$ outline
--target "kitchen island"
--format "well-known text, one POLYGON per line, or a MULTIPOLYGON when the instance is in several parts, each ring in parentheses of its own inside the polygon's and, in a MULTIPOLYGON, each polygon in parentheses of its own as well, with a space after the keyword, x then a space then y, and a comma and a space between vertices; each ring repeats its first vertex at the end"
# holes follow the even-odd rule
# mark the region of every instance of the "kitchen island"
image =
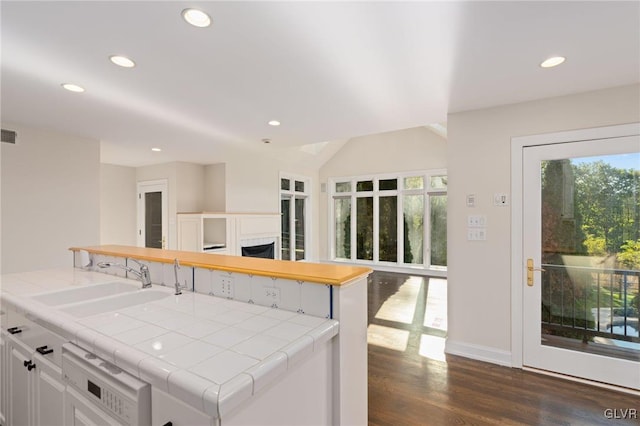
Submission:
MULTIPOLYGON (((3 276, 3 339, 26 340, 30 331, 42 326, 60 339, 51 344, 50 367, 60 367, 58 347, 69 342, 151 385, 152 424, 215 424, 224 425, 257 424, 366 424, 366 279, 369 269, 265 260, 119 246, 73 248, 75 268, 3 276), (123 276, 111 276, 97 271, 99 262, 128 263, 129 258, 151 265, 152 289, 140 290, 140 283, 123 276), (60 296, 76 294, 79 287, 115 286, 114 281, 137 288, 124 294, 101 296, 92 301, 69 301, 60 296), (179 274, 179 281, 186 287, 180 295, 175 295, 171 272, 179 274), (20 334, 8 336, 6 329, 24 328, 20 334), (225 294, 218 294, 220 281, 226 283, 225 294), (142 303, 128 304, 139 297, 142 303), (181 269, 173 268, 177 258, 181 269)), ((9 412, 9 420, 20 418, 11 415, 11 400, 3 406, 3 413, 9 412)), ((108 268, 109 272, 122 275, 122 269, 108 268)))

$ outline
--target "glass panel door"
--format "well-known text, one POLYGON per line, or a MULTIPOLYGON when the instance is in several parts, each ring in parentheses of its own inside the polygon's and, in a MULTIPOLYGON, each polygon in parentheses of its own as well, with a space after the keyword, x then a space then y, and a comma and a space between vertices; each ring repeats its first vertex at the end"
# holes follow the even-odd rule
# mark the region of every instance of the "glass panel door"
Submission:
POLYGON ((415 195, 405 195, 403 198, 403 226, 404 248, 404 263, 409 264, 423 264, 424 242, 424 204, 425 196, 420 193, 415 195))
POLYGON ((303 260, 306 258, 305 251, 305 198, 295 198, 295 260, 303 260))
POLYGON ((165 179, 164 180, 152 181, 138 182, 137 186, 138 192, 138 204, 137 213, 138 219, 137 242, 138 246, 150 248, 158 248, 163 249, 168 248, 169 241, 168 240, 168 183, 165 179))
POLYGON ((429 195, 430 213, 430 265, 435 266, 447 266, 447 194, 429 195))
POLYGON ((335 257, 339 259, 351 259, 351 198, 336 198, 334 201, 334 218, 335 240, 335 257))
POLYGON ((358 197, 356 200, 356 212, 357 216, 356 225, 357 232, 356 237, 356 246, 357 254, 356 258, 362 260, 373 260, 373 252, 374 248, 373 235, 373 197, 358 197))
POLYGON ((290 222, 290 197, 282 197, 281 200, 281 242, 282 246, 281 253, 281 260, 290 260, 291 258, 290 241, 291 237, 290 222))
POLYGON ((523 239, 524 243, 524 346, 523 365, 634 389, 640 389, 640 329, 638 322, 640 307, 639 285, 640 266, 640 137, 626 138, 537 146, 524 149, 523 239))
POLYGON ((397 215, 397 196, 379 196, 379 218, 378 222, 379 254, 379 260, 387 262, 397 262, 398 240, 397 215))
POLYGON ((152 248, 163 248, 162 209, 162 192, 147 192, 144 194, 145 204, 145 247, 152 248))
POLYGON ((305 218, 306 208, 306 197, 298 197, 291 195, 281 195, 281 237, 282 243, 281 260, 293 260, 297 261, 306 259, 306 242, 305 238, 306 228, 305 218))

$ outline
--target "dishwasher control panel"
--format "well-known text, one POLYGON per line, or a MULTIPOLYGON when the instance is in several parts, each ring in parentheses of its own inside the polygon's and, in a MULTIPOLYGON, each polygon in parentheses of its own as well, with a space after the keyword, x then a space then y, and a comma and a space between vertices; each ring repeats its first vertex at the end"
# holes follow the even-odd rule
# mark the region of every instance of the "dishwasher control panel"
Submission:
POLYGON ((63 378, 69 387, 71 386, 88 400, 124 424, 129 425, 141 425, 150 424, 151 412, 151 388, 149 384, 143 382, 114 365, 101 359, 77 346, 72 344, 63 344, 62 367, 63 378))

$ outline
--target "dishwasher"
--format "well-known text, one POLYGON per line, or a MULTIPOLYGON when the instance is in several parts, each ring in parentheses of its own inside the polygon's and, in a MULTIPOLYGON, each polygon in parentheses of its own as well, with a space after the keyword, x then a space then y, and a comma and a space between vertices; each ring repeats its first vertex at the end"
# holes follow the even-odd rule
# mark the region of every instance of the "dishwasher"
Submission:
POLYGON ((151 386, 124 371, 118 367, 71 343, 65 343, 62 347, 62 374, 66 385, 65 392, 65 421, 67 425, 117 425, 146 426, 151 424, 151 386))

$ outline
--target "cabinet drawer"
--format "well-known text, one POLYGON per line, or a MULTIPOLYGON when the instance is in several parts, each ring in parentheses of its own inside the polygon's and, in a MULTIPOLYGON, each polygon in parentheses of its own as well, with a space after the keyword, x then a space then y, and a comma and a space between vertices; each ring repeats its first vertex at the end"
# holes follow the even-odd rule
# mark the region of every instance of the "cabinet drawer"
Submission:
POLYGON ((20 343, 32 352, 36 352, 53 364, 59 367, 61 366, 61 350, 62 344, 66 342, 62 337, 27 318, 25 316, 14 311, 8 311, 9 319, 6 325, 3 324, 3 328, 14 341, 20 343))

